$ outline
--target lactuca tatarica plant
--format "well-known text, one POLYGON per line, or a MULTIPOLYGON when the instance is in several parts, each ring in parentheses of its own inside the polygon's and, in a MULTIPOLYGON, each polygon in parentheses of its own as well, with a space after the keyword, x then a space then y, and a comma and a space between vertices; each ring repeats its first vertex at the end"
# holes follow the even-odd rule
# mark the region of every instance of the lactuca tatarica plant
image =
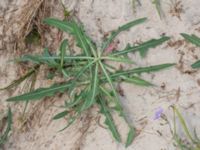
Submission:
MULTIPOLYGON (((105 116, 105 123, 116 141, 121 142, 120 134, 119 133, 112 117, 112 112, 115 111, 127 122, 130 129, 127 137, 126 146, 130 145, 135 135, 135 129, 127 120, 122 107, 116 85, 122 82, 126 82, 143 86, 151 86, 151 83, 140 78, 139 74, 158 71, 175 65, 171 63, 156 65, 155 66, 141 67, 129 69, 120 69, 106 62, 120 62, 126 64, 134 63, 128 56, 128 54, 138 52, 144 57, 149 48, 153 48, 170 39, 168 37, 164 36, 158 39, 152 39, 141 44, 132 46, 129 44, 123 50, 107 51, 112 43, 114 38, 121 32, 129 29, 146 21, 146 18, 142 18, 128 23, 113 31, 108 38, 103 41, 102 45, 98 47, 85 32, 82 25, 81 26, 75 18, 69 21, 63 21, 52 18, 46 18, 44 23, 55 27, 73 36, 76 41, 77 46, 82 50, 80 53, 72 53, 67 39, 63 40, 59 50, 60 54, 50 54, 47 48, 44 49, 44 53, 40 55, 26 55, 17 60, 21 62, 30 62, 34 64, 34 69, 31 71, 34 72, 38 66, 44 65, 48 66, 49 72, 53 70, 54 76, 62 76, 64 81, 61 83, 56 83, 49 87, 41 88, 35 90, 15 97, 8 98, 7 101, 12 102, 26 102, 43 99, 45 97, 53 96, 57 93, 68 93, 69 99, 65 101, 64 110, 52 118, 55 119, 60 119, 64 117, 68 117, 68 124, 63 129, 67 128, 70 125, 85 111, 86 111, 96 104, 99 108, 99 112, 105 116)), ((25 75, 20 82, 24 80, 29 75, 25 75)), ((15 82, 19 83, 17 80, 15 82)))

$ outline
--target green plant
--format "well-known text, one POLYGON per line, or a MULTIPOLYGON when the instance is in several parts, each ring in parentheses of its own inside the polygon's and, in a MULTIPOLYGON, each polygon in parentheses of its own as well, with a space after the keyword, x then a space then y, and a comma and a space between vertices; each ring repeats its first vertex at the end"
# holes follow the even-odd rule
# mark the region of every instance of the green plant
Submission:
POLYGON ((64 117, 68 117, 68 124, 61 131, 65 129, 70 125, 85 111, 89 109, 94 105, 98 105, 101 113, 105 116, 105 123, 108 127, 116 141, 121 142, 120 134, 119 133, 112 117, 112 112, 114 111, 118 112, 120 116, 124 118, 130 128, 125 146, 129 146, 132 142, 136 134, 134 128, 127 119, 124 113, 117 90, 116 84, 122 82, 126 82, 144 86, 152 86, 153 84, 140 78, 139 75, 143 73, 155 72, 156 71, 173 66, 174 64, 170 63, 146 67, 142 67, 126 70, 120 69, 106 62, 110 61, 133 64, 134 62, 128 57, 128 53, 140 52, 141 56, 145 56, 149 48, 153 48, 170 39, 168 37, 164 36, 158 39, 152 39, 136 46, 130 46, 129 43, 125 49, 118 51, 112 51, 108 54, 108 50, 114 38, 120 33, 129 29, 146 21, 146 18, 142 18, 128 23, 113 31, 107 39, 102 43, 101 47, 97 47, 90 37, 86 35, 82 25, 79 25, 75 19, 64 21, 52 18, 46 18, 43 23, 56 27, 61 30, 66 32, 74 37, 77 43, 77 45, 82 51, 77 54, 72 53, 68 44, 68 40, 63 40, 59 49, 60 54, 50 54, 46 47, 42 55, 25 55, 18 59, 19 62, 31 62, 37 66, 43 65, 47 65, 49 69, 48 70, 52 77, 57 76, 62 77, 63 83, 56 83, 49 87, 41 88, 35 90, 28 93, 6 99, 10 102, 18 102, 23 101, 25 102, 37 100, 47 97, 53 96, 57 93, 62 93, 66 92, 69 96, 69 100, 66 100, 64 106, 63 111, 53 117, 53 119, 60 119, 64 117))
MULTIPOLYGON (((200 38, 195 35, 194 34, 190 35, 183 33, 180 34, 189 42, 199 47, 200 47, 200 38)), ((200 60, 197 61, 190 66, 195 69, 197 68, 200 68, 200 60)))
MULTIPOLYGON (((152 0, 152 4, 155 5, 156 10, 161 20, 164 16, 164 13, 162 9, 161 2, 161 0, 152 0)), ((136 11, 136 6, 138 2, 138 5, 142 5, 141 4, 140 0, 132 0, 132 6, 134 14, 136 11)))
POLYGON ((182 150, 200 150, 200 140, 198 136, 197 135, 196 131, 194 129, 194 138, 192 135, 189 130, 185 121, 183 117, 179 111, 175 106, 172 106, 174 113, 174 122, 173 137, 176 142, 177 146, 182 150), (183 141, 183 140, 177 133, 177 127, 176 123, 177 123, 176 119, 176 115, 183 129, 187 139, 185 140, 187 141, 183 141))
POLYGON ((155 6, 160 18, 163 18, 164 15, 161 4, 161 0, 153 0, 152 2, 155 6))
POLYGON ((12 120, 12 113, 10 108, 8 109, 7 118, 7 126, 5 130, 1 136, 0 134, 0 149, 3 145, 3 143, 4 145, 7 140, 9 135, 9 134, 11 130, 12 120))

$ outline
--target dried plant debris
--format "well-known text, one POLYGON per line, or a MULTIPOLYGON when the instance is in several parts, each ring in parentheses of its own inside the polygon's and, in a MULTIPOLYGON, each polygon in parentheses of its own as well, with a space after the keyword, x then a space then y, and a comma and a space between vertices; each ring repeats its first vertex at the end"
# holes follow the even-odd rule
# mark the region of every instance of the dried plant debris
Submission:
POLYGON ((184 12, 182 2, 178 0, 179 1, 175 0, 171 0, 170 14, 173 16, 177 17, 180 21, 181 19, 181 13, 183 13, 184 12))
MULTIPOLYGON (((152 3, 154 6, 155 4, 155 8, 160 18, 160 19, 164 18, 165 15, 162 8, 162 4, 161 0, 153 0, 152 3)), ((132 0, 132 4, 133 12, 136 13, 137 6, 141 6, 143 4, 139 1, 141 0, 132 0)))
POLYGON ((121 137, 112 116, 112 112, 115 111, 126 121, 130 129, 127 137, 126 146, 130 145, 136 135, 135 129, 131 123, 127 119, 123 109, 117 89, 117 85, 122 82, 125 82, 142 86, 153 86, 153 84, 141 78, 139 74, 159 71, 162 69, 168 68, 176 64, 173 63, 160 64, 158 65, 145 67, 141 67, 125 70, 123 68, 119 70, 107 63, 107 61, 123 63, 124 64, 135 64, 126 54, 139 52, 144 57, 149 49, 158 46, 166 41, 168 41, 170 38, 166 36, 161 37, 158 39, 151 39, 136 46, 127 45, 123 50, 107 51, 108 48, 115 38, 117 36, 122 32, 128 30, 132 27, 145 22, 148 19, 143 18, 132 21, 124 25, 113 31, 109 37, 103 41, 101 47, 97 47, 90 37, 86 34, 83 28, 83 25, 78 23, 78 21, 74 18, 68 21, 64 21, 53 18, 48 18, 43 21, 47 24, 57 28, 73 36, 76 41, 77 46, 83 51, 77 54, 71 53, 67 38, 63 40, 60 46, 58 54, 51 54, 46 47, 42 55, 25 55, 17 60, 21 62, 30 62, 35 65, 46 65, 49 69, 46 71, 54 70, 54 76, 62 77, 63 82, 54 84, 49 87, 39 88, 28 93, 6 99, 9 102, 26 102, 40 100, 48 97, 55 96, 56 93, 67 93, 70 99, 65 101, 63 106, 64 110, 54 116, 53 119, 59 119, 67 117, 68 123, 61 131, 70 126, 83 112, 88 110, 94 106, 98 106, 101 114, 105 116, 105 123, 116 141, 121 142, 121 137))

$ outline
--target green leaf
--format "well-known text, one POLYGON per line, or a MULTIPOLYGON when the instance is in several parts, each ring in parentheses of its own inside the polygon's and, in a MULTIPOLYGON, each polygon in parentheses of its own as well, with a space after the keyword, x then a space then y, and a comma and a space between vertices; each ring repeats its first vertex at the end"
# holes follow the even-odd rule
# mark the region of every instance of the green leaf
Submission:
POLYGON ((152 66, 146 67, 141 67, 129 70, 121 71, 119 71, 110 75, 110 78, 114 78, 118 77, 122 75, 128 75, 135 74, 148 73, 162 70, 163 69, 176 65, 172 63, 167 63, 169 64, 164 64, 152 66))
POLYGON ((8 109, 7 118, 7 126, 5 131, 0 137, 0 147, 5 143, 11 130, 12 120, 12 113, 10 108, 8 109))
POLYGON ((153 0, 153 2, 152 2, 155 6, 160 18, 163 19, 161 18, 165 15, 164 14, 161 7, 161 0, 153 0))
MULTIPOLYGON (((92 57, 78 55, 76 56, 66 56, 62 59, 67 60, 79 60, 77 61, 84 60, 94 60, 94 58, 92 57)), ((36 56, 38 59, 42 61, 47 60, 60 60, 60 56, 46 56, 48 57, 42 56, 36 56)))
POLYGON ((193 64, 190 66, 195 69, 197 68, 200 68, 200 60, 197 61, 193 64))
POLYGON ((92 61, 88 62, 88 64, 82 68, 81 68, 80 72, 79 70, 75 76, 75 79, 73 80, 72 85, 69 90, 70 92, 73 88, 74 90, 74 88, 76 85, 76 80, 77 80, 83 75, 86 70, 92 66, 95 62, 96 61, 92 61))
POLYGON ((111 43, 116 36, 123 31, 125 31, 129 29, 134 26, 138 25, 146 21, 148 19, 146 18, 141 18, 136 20, 135 20, 128 23, 118 28, 117 30, 112 32, 110 37, 103 43, 102 47, 102 51, 104 51, 111 43))
POLYGON ((54 56, 51 56, 47 48, 44 48, 44 51, 42 55, 28 55, 30 54, 22 56, 21 58, 17 59, 17 61, 22 62, 31 62, 39 65, 42 64, 46 64, 50 67, 56 67, 58 66, 57 62, 53 59, 43 59, 46 58, 50 58, 54 56))
POLYGON ((105 122, 105 123, 109 128, 109 129, 111 132, 116 141, 120 142, 121 140, 119 133, 117 130, 116 126, 115 125, 112 117, 111 114, 104 101, 102 98, 99 98, 99 102, 100 104, 101 110, 100 112, 106 117, 105 122))
POLYGON ((101 86, 100 87, 101 92, 102 90, 102 94, 103 92, 107 99, 108 99, 112 101, 115 101, 113 96, 111 94, 108 89, 101 86))
POLYGON ((88 42, 88 38, 85 34, 81 26, 78 25, 75 20, 69 21, 68 22, 59 20, 57 19, 52 18, 48 18, 44 20, 44 24, 45 23, 52 26, 56 27, 61 30, 69 33, 73 35, 76 39, 77 44, 79 47, 83 49, 83 50, 86 55, 86 56, 90 56, 90 47, 88 42))
POLYGON ((40 88, 34 91, 24 94, 14 97, 8 98, 7 101, 15 101, 13 102, 22 101, 38 100, 40 99, 48 96, 52 96, 57 93, 62 93, 67 90, 70 86, 70 83, 66 82, 68 83, 60 84, 56 84, 50 87, 46 88, 40 88))
POLYGON ((123 55, 128 53, 133 52, 139 51, 142 57, 144 57, 146 54, 148 50, 148 49, 153 48, 159 45, 160 45, 166 41, 170 39, 170 37, 164 36, 158 39, 152 39, 145 42, 137 46, 132 46, 134 47, 129 46, 127 47, 123 50, 119 51, 115 51, 109 55, 114 56, 123 55))
POLYGON ((97 57, 97 48, 95 44, 93 43, 92 38, 91 40, 88 36, 84 36, 86 37, 86 41, 91 50, 91 51, 93 55, 93 56, 97 57))
POLYGON ((73 26, 71 22, 62 21, 54 18, 45 18, 43 22, 49 25, 56 27, 61 30, 69 33, 73 33, 74 31, 73 30, 73 26))
POLYGON ((125 76, 120 76, 123 80, 125 82, 131 83, 142 86, 151 86, 154 84, 151 84, 151 83, 140 78, 136 76, 127 77, 125 76))
POLYGON ((89 45, 88 44, 86 39, 87 39, 86 35, 84 33, 83 29, 77 25, 77 24, 74 20, 72 23, 73 25, 74 35, 76 39, 77 44, 79 47, 83 49, 83 50, 86 55, 87 56, 91 56, 90 49, 89 45))
POLYGON ((126 147, 130 146, 133 141, 134 137, 135 139, 136 134, 135 129, 132 127, 130 127, 130 128, 126 142, 126 147))
POLYGON ((100 59, 105 60, 106 60, 118 62, 121 62, 129 64, 133 64, 136 63, 128 58, 116 57, 109 56, 107 57, 103 57, 100 59))
POLYGON ((191 34, 193 35, 184 34, 186 33, 181 33, 182 36, 189 42, 199 47, 200 47, 200 38, 195 35, 191 34))
POLYGON ((86 96, 87 96, 88 88, 85 88, 84 91, 83 89, 79 95, 75 95, 73 99, 73 101, 67 103, 66 101, 65 106, 65 107, 70 108, 74 107, 80 103, 84 100, 85 100, 86 96))
POLYGON ((53 120, 61 119, 62 118, 66 116, 66 114, 67 116, 69 112, 67 111, 62 111, 64 112, 59 113, 53 117, 53 120))
POLYGON ((38 55, 25 55, 20 58, 16 59, 18 63, 19 62, 30 62, 40 65, 38 64, 46 63, 39 58, 42 56, 38 55))
POLYGON ((64 61, 64 57, 66 53, 66 48, 68 45, 68 40, 64 39, 66 40, 62 40, 64 41, 61 43, 60 49, 61 63, 60 61, 61 65, 61 68, 63 68, 64 61))
POLYGON ((107 80, 110 86, 115 98, 115 102, 117 110, 119 110, 120 115, 124 116, 123 115, 123 111, 120 101, 119 97, 116 91, 111 78, 110 77, 110 76, 103 64, 100 62, 100 65, 105 76, 105 80, 107 80))
POLYGON ((98 71, 99 65, 100 64, 96 63, 94 72, 93 73, 92 78, 93 76, 91 88, 88 94, 82 107, 81 106, 81 111, 88 109, 90 107, 95 103, 96 99, 97 92, 99 87, 98 88, 99 84, 98 86, 99 81, 98 76, 98 71))
MULTIPOLYGON (((56 67, 56 69, 59 65, 55 60, 51 59, 47 60, 39 60, 42 61, 44 63, 45 63, 50 67, 56 67)), ((49 52, 48 48, 45 48, 43 54, 44 57, 52 57, 49 52)), ((39 59, 39 58, 38 57, 38 59, 39 59)))

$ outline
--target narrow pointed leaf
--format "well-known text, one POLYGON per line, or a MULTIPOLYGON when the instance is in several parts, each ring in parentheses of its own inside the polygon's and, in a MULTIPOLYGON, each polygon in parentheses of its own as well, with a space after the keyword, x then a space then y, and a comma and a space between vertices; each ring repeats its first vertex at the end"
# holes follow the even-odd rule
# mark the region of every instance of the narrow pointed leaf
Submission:
POLYGON ((123 111, 120 101, 119 97, 114 86, 111 78, 103 64, 100 62, 100 65, 105 76, 105 80, 107 80, 111 88, 112 93, 113 92, 115 99, 116 108, 119 110, 119 113, 122 117, 123 115, 123 111))
POLYGON ((103 99, 99 99, 100 107, 101 107, 101 111, 100 111, 106 118, 105 123, 109 128, 109 129, 111 132, 116 141, 120 142, 121 141, 119 133, 117 130, 117 129, 115 125, 112 117, 110 112, 105 103, 103 99))
POLYGON ((37 64, 39 64, 46 63, 39 58, 42 56, 38 55, 25 55, 20 58, 16 59, 18 62, 31 62, 37 64))
POLYGON ((190 133, 190 131, 189 131, 185 121, 183 117, 179 111, 174 105, 173 108, 173 109, 175 113, 176 113, 181 124, 183 128, 185 133, 187 136, 191 141, 191 142, 195 143, 197 141, 195 141, 190 133))
POLYGON ((55 27, 61 30, 69 33, 73 33, 74 31, 73 32, 73 27, 71 23, 71 22, 62 21, 54 18, 45 18, 43 22, 47 24, 55 27))
POLYGON ((72 22, 73 24, 74 36, 75 36, 78 46, 83 49, 83 50, 86 55, 86 56, 90 56, 91 55, 90 50, 90 48, 86 40, 87 38, 85 34, 84 33, 83 29, 77 25, 78 24, 74 21, 72 22))
POLYGON ((8 98, 7 101, 15 101, 13 102, 22 101, 38 100, 40 99, 48 96, 52 96, 57 93, 62 93, 67 90, 70 86, 70 84, 69 83, 65 83, 63 84, 56 84, 50 87, 46 88, 40 88, 34 91, 24 94, 14 97, 8 98))
POLYGON ((154 4, 159 15, 159 16, 161 20, 163 16, 164 18, 164 14, 161 7, 161 0, 153 0, 153 4, 154 4))
POLYGON ((126 140, 126 147, 130 146, 133 141, 134 137, 135 139, 136 134, 135 129, 132 127, 130 127, 130 128, 127 139, 126 140))
POLYGON ((133 64, 136 63, 128 58, 116 57, 108 56, 110 57, 102 57, 102 59, 107 60, 118 62, 121 62, 129 64, 133 64))
POLYGON ((53 117, 53 121, 54 120, 60 119, 66 116, 67 114, 68 116, 68 111, 64 111, 60 113, 59 113, 53 117))
POLYGON ((197 61, 193 64, 190 66, 195 69, 197 68, 200 68, 200 60, 197 61))
POLYGON ((123 80, 125 82, 131 83, 142 86, 151 86, 154 84, 151 84, 151 83, 140 78, 136 76, 127 77, 125 76, 120 76, 123 80))
POLYGON ((88 94, 82 107, 80 108, 83 110, 87 109, 92 106, 95 102, 96 101, 96 97, 98 89, 99 84, 98 86, 99 81, 98 76, 99 64, 97 63, 95 67, 95 69, 93 73, 93 76, 91 88, 88 94))
POLYGON ((200 47, 200 38, 195 35, 190 35, 183 33, 180 34, 189 42, 199 47, 200 47))
POLYGON ((68 40, 65 39, 61 44, 60 49, 61 63, 60 61, 61 65, 61 68, 63 68, 64 61, 64 57, 66 53, 66 48, 68 44, 68 40))

